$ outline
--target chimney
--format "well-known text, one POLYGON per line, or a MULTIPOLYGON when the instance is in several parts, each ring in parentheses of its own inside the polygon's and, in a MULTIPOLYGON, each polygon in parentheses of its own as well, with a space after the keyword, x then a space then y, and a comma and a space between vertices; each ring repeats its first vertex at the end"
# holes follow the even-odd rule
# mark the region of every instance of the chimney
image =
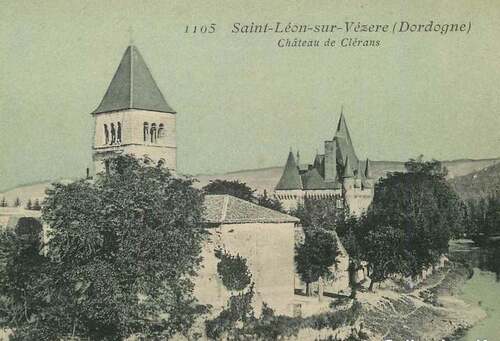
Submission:
POLYGON ((336 154, 336 144, 334 140, 330 141, 325 141, 325 145, 324 168, 324 178, 326 182, 333 182, 337 179, 336 154))

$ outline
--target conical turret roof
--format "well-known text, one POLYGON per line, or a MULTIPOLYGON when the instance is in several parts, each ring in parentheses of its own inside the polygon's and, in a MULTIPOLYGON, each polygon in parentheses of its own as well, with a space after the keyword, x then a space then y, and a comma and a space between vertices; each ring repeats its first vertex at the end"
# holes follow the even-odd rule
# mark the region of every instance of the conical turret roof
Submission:
POLYGON ((351 169, 358 169, 358 159, 355 152, 345 118, 345 117, 342 111, 337 126, 337 128, 334 139, 336 140, 337 144, 337 154, 338 160, 341 164, 347 157, 349 160, 351 169))
POLYGON ((370 161, 367 157, 365 169, 365 176, 367 179, 371 179, 372 178, 371 171, 370 161))
POLYGON ((354 176, 349 160, 348 156, 346 156, 344 172, 343 173, 343 178, 350 178, 354 176))
POLYGON ((112 111, 130 109, 138 109, 161 112, 172 113, 176 113, 168 104, 153 78, 151 73, 137 47, 130 45, 126 50, 111 82, 100 104, 92 114, 97 114, 112 111))
POLYGON ((290 151, 288 157, 283 173, 275 189, 278 190, 287 190, 302 189, 302 183, 301 179, 295 159, 292 151, 290 151))

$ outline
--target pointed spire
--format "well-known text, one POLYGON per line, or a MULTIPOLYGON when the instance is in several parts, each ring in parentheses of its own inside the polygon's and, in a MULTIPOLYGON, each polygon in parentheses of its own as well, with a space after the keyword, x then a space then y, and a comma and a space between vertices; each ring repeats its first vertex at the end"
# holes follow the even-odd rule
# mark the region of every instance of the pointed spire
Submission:
POLYGON ((354 176, 348 157, 349 156, 346 156, 345 165, 343 174, 343 178, 350 178, 354 176))
POLYGON ((367 157, 365 169, 365 176, 367 179, 371 179, 372 177, 371 172, 370 161, 367 157))
POLYGON ((282 175, 275 189, 278 190, 287 190, 302 189, 302 182, 294 156, 292 150, 290 150, 284 170, 282 175))
POLYGON ((348 127, 343 112, 343 105, 341 109, 341 114, 338 122, 335 137, 341 137, 345 138, 348 144, 352 145, 352 143, 348 127))
POLYGON ((172 113, 176 113, 165 100, 142 56, 134 45, 130 45, 126 50, 111 82, 100 104, 93 114, 129 109, 138 109, 161 112, 172 113))

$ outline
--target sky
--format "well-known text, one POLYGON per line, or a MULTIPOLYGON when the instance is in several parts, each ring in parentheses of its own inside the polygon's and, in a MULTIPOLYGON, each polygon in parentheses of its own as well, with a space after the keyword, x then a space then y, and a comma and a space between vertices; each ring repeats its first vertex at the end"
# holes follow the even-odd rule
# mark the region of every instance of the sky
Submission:
POLYGON ((177 112, 178 170, 186 174, 213 173, 283 165, 290 148, 299 149, 302 161, 312 160, 316 151, 322 152, 324 139, 332 139, 342 104, 358 156, 375 160, 403 160, 420 155, 445 160, 464 158, 491 158, 500 156, 500 25, 500 1, 376 1, 293 1, 111 1, 1 1, 2 19, 0 23, 0 142, 0 190, 27 183, 50 179, 82 177, 90 165, 93 122, 91 113, 99 103, 131 38, 141 52, 166 100, 177 112), (346 21, 392 25, 400 20, 425 24, 431 20, 442 23, 471 23, 470 33, 402 33, 238 34, 230 32, 234 23, 265 23, 342 24, 346 21), (345 37, 380 40, 381 46, 373 48, 277 48, 277 39, 297 37, 303 39, 339 39, 345 37), (212 34, 185 34, 186 25, 206 25, 216 23, 216 32, 212 34))

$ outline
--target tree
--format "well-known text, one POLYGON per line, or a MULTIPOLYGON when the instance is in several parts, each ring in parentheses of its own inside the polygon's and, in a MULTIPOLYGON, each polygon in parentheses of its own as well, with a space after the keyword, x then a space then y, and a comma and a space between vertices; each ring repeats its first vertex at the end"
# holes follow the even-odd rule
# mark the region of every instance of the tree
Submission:
POLYGON ((316 282, 321 278, 327 278, 332 275, 331 268, 336 262, 339 253, 336 238, 334 232, 326 230, 320 227, 311 227, 304 229, 304 242, 296 247, 296 252, 295 259, 297 270, 301 278, 306 284, 306 295, 310 296, 311 292, 310 283, 316 282))
POLYGON ((14 207, 19 207, 21 206, 21 202, 19 198, 20 197, 16 197, 14 204, 14 207))
POLYGON ((7 207, 8 205, 8 203, 5 197, 2 197, 2 200, 0 202, 0 207, 7 207))
POLYGON ((0 298, 0 318, 3 327, 10 327, 21 324, 33 322, 30 320, 33 315, 41 313, 42 309, 45 304, 41 296, 38 295, 39 281, 44 277, 43 270, 45 266, 46 259, 40 253, 42 247, 41 238, 42 226, 40 222, 34 218, 24 217, 19 219, 18 223, 14 229, 4 229, 0 230, 0 298))
POLYGON ((274 198, 268 196, 266 190, 264 190, 263 194, 258 196, 257 199, 257 204, 264 207, 278 211, 282 212, 284 211, 281 203, 278 199, 274 198))
POLYGON ((345 212, 337 208, 333 200, 325 199, 306 199, 303 203, 299 203, 297 209, 290 213, 300 219, 304 234, 304 242, 296 247, 296 253, 295 260, 298 272, 301 278, 306 284, 306 294, 311 295, 310 283, 317 282, 320 278, 326 278, 332 275, 330 268, 336 261, 339 254, 335 232, 336 225, 343 219, 345 212))
POLYGON ((32 208, 33 210, 37 210, 37 211, 41 210, 41 206, 39 200, 40 199, 35 199, 35 201, 32 208))
POLYGON ((233 181, 216 179, 217 180, 211 180, 207 185, 203 187, 203 191, 207 194, 226 194, 234 196, 247 201, 254 202, 256 197, 254 196, 255 190, 251 188, 245 183, 243 183, 238 180, 233 181))
POLYGON ((369 264, 371 281, 370 288, 376 282, 381 281, 393 274, 400 274, 404 276, 416 276, 424 269, 436 263, 440 256, 448 250, 448 243, 451 237, 460 237, 463 233, 463 228, 465 207, 461 201, 445 179, 446 171, 438 161, 432 161, 410 160, 407 164, 407 173, 398 172, 389 174, 387 178, 381 180, 375 187, 375 192, 373 202, 366 216, 361 220, 358 241, 362 246, 362 256, 369 264))
POLYGON ((32 208, 32 204, 33 206, 31 199, 28 199, 26 206, 26 209, 31 210, 32 208))
POLYGON ((145 165, 143 161, 129 156, 120 156, 110 161, 110 172, 100 177, 94 182, 83 180, 68 184, 55 184, 47 193, 41 217, 50 227, 46 261, 39 273, 40 277, 35 283, 28 282, 35 288, 29 297, 26 317, 13 325, 16 338, 24 340, 60 339, 70 335, 98 340, 119 340, 135 335, 150 339, 166 339, 177 333, 186 334, 196 317, 206 310, 194 299, 192 278, 200 262, 201 244, 205 235, 201 218, 203 195, 192 187, 192 181, 172 176, 165 168, 145 165))

